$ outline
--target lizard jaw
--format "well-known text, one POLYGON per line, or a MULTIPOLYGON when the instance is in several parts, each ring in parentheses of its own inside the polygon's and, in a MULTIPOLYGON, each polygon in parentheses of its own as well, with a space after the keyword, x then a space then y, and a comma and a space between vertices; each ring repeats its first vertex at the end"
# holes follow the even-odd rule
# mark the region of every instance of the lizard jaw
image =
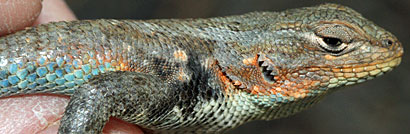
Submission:
MULTIPOLYGON (((272 60, 268 58, 262 54, 260 54, 257 59, 257 63, 260 75, 263 80, 266 85, 264 86, 260 86, 257 88, 261 91, 261 89, 267 90, 278 90, 275 87, 281 87, 282 91, 286 92, 288 90, 294 90, 295 88, 289 85, 284 86, 288 88, 284 88, 280 86, 287 82, 290 83, 296 82, 295 84, 302 82, 307 83, 303 89, 306 89, 308 93, 311 90, 316 90, 331 89, 346 85, 351 85, 363 82, 374 78, 386 73, 390 71, 395 67, 399 65, 401 61, 401 55, 395 56, 382 61, 375 62, 371 65, 365 66, 355 66, 339 68, 325 67, 315 66, 317 67, 312 67, 300 68, 287 73, 287 71, 282 69, 274 64, 273 64, 272 60), (274 85, 274 88, 270 87, 274 85), (290 75, 285 75, 289 73, 290 75), (287 77, 291 76, 292 78, 287 77)), ((253 86, 247 86, 253 91, 253 86)), ((288 94, 291 96, 296 96, 294 95, 288 94)), ((287 95, 285 92, 283 95, 287 95)))

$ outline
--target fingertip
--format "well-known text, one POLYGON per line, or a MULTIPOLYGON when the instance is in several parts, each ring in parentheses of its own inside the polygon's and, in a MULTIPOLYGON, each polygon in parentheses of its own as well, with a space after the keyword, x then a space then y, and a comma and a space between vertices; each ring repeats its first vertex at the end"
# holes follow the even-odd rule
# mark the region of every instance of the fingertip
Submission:
POLYGON ((33 24, 33 23, 39 15, 42 7, 41 2, 41 0, 0 0, 0 35, 3 35, 15 32, 33 24))
MULTIPOLYGON (((105 134, 143 134, 143 131, 135 125, 123 121, 115 118, 110 118, 109 122, 106 124, 104 128, 102 133, 105 134)), ((46 128, 36 133, 39 134, 54 134, 58 132, 58 130, 60 123, 59 121, 56 122, 50 125, 46 128)))
POLYGON ((58 120, 57 122, 54 122, 56 123, 50 125, 46 128, 36 133, 39 134, 56 134, 58 132, 59 124, 60 124, 58 120))
POLYGON ((135 125, 115 118, 110 118, 109 122, 105 125, 103 132, 103 134, 143 134, 143 132, 139 127, 135 125))
POLYGON ((70 21, 75 20, 77 19, 75 15, 74 14, 63 0, 43 0, 43 7, 41 12, 39 16, 33 25, 44 24, 44 23, 62 21, 70 21))

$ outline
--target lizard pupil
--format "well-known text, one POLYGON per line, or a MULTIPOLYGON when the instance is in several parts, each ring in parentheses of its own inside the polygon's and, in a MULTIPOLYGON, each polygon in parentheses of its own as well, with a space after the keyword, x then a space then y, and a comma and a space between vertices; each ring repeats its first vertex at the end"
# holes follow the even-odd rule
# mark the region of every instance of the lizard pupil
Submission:
POLYGON ((328 37, 324 37, 323 40, 325 43, 331 47, 337 47, 341 45, 343 43, 340 39, 336 38, 328 37))

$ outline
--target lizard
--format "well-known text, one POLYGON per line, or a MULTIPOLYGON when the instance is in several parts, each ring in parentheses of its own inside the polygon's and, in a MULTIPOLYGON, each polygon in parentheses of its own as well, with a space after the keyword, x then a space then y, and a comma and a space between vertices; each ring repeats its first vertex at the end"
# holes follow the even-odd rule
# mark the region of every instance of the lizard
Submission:
POLYGON ((223 133, 240 125, 253 120, 270 120, 290 116, 315 104, 328 94, 340 88, 373 79, 390 71, 400 64, 403 53, 403 46, 394 35, 365 18, 359 13, 348 7, 336 4, 324 4, 316 6, 291 9, 280 12, 255 12, 223 17, 203 18, 136 20, 119 20, 109 19, 54 22, 33 27, 0 38, 0 98, 18 95, 44 93, 71 96, 62 118, 58 133, 101 133, 103 128, 109 117, 115 117, 142 127, 146 133, 223 133))

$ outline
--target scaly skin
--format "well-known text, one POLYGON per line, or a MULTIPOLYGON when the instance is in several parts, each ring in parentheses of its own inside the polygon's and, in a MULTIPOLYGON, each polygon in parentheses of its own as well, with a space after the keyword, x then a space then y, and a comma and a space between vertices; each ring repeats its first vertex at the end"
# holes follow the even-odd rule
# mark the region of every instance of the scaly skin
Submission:
POLYGON ((178 19, 138 21, 134 20, 102 20, 63 22, 53 23, 27 29, 5 37, 0 38, 0 97, 24 94, 45 93, 70 95, 71 98, 61 122, 59 133, 101 133, 102 129, 109 117, 113 116, 141 126, 147 133, 221 133, 249 121, 256 120, 270 120, 291 115, 306 108, 319 101, 322 97, 340 87, 360 83, 381 75, 399 65, 403 51, 402 45, 392 34, 377 26, 350 8, 334 4, 325 4, 320 6, 286 10, 282 12, 255 12, 242 15, 204 19, 178 19))

